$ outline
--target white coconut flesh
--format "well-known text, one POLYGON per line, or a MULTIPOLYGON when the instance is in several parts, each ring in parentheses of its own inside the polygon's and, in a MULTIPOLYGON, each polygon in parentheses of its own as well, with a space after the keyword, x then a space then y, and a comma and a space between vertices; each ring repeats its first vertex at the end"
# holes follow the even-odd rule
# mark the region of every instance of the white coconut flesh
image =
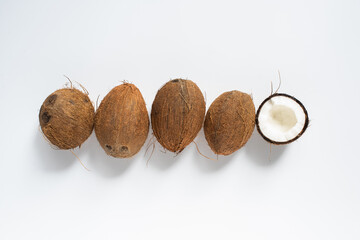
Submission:
POLYGON ((274 96, 267 100, 262 106, 258 115, 258 125, 259 129, 264 136, 270 140, 274 142, 283 143, 288 142, 292 140, 302 133, 306 124, 307 120, 307 114, 305 113, 303 108, 300 104, 290 97, 285 95, 277 95, 279 96, 274 96))

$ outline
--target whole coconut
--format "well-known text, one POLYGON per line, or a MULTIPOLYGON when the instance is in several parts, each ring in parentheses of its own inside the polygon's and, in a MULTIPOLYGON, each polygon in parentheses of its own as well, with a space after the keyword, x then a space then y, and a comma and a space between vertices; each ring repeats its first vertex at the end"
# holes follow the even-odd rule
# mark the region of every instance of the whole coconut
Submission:
POLYGON ((41 107, 39 115, 39 118, 41 129, 44 134, 49 141, 60 149, 72 149, 79 146, 89 137, 92 132, 94 124, 94 108, 87 94, 84 93, 74 88, 64 88, 54 92, 46 98, 41 107))
POLYGON ((140 150, 147 138, 149 129, 149 118, 144 99, 138 88, 134 84, 125 83, 115 87, 105 96, 96 112, 95 119, 95 130, 96 136, 101 146, 108 155, 119 158, 127 158, 133 156, 140 150))
POLYGON ((204 131, 207 142, 215 154, 223 155, 227 155, 231 154, 242 147, 248 140, 252 134, 255 124, 255 107, 250 95, 234 90, 235 91, 226 92, 222 94, 214 100, 207 112, 204 124, 204 131))
POLYGON ((205 103, 204 98, 200 90, 196 84, 190 80, 174 79, 165 84, 157 93, 152 105, 151 118, 153 132, 159 143, 165 148, 172 152, 180 152, 195 139, 203 124, 205 112, 205 103))

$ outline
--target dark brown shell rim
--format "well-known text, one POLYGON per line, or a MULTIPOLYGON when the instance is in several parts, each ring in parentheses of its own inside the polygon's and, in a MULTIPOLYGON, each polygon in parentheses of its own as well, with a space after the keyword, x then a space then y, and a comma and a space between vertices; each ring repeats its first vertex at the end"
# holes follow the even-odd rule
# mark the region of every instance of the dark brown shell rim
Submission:
POLYGON ((290 143, 296 140, 304 133, 308 126, 309 122, 308 113, 306 109, 302 103, 299 100, 292 96, 284 93, 275 93, 266 98, 260 105, 256 113, 255 124, 258 131, 261 136, 267 141, 272 144, 278 145, 282 145, 290 143), (299 134, 292 139, 289 140, 284 142, 280 142, 274 141, 265 136, 262 132, 259 126, 258 118, 261 110, 264 104, 272 98, 279 96, 287 97, 293 100, 298 104, 299 104, 301 108, 302 108, 305 115, 305 123, 303 128, 299 134))

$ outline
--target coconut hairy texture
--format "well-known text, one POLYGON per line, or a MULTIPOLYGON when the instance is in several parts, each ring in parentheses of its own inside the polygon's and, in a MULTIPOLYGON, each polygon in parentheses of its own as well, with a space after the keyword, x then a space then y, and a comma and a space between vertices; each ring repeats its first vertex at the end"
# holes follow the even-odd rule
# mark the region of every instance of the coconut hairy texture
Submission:
POLYGON ((205 118, 204 129, 205 137, 210 147, 215 154, 222 155, 229 155, 241 148, 250 138, 253 132, 255 124, 255 107, 250 95, 235 90, 233 91, 225 92, 215 99, 208 110, 205 118))
POLYGON ((138 153, 141 148, 144 144, 147 138, 149 130, 149 118, 145 103, 141 93, 135 85, 127 83, 115 87, 105 96, 96 112, 95 119, 95 130, 96 136, 101 146, 108 155, 118 158, 128 158, 138 153))
POLYGON ((190 80, 179 79, 175 79, 168 82, 158 91, 152 104, 151 119, 153 132, 159 143, 165 148, 172 152, 179 153, 189 144, 195 139, 203 124, 206 109, 204 98, 202 93, 196 84, 190 80))
POLYGON ((51 143, 61 149, 72 149, 79 146, 91 135, 94 124, 94 108, 87 94, 84 93, 74 88, 64 88, 54 92, 46 98, 41 107, 39 114, 39 119, 42 132, 51 143))
POLYGON ((259 107, 256 114, 256 126, 259 133, 265 140, 272 144, 279 145, 287 144, 293 142, 303 135, 309 124, 308 112, 302 103, 294 97, 284 93, 276 93, 271 95, 262 102, 259 107))

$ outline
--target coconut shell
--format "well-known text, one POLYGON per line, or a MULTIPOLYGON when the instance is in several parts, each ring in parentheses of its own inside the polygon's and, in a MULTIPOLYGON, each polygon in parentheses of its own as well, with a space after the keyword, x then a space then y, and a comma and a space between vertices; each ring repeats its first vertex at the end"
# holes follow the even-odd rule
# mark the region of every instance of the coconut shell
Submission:
POLYGON ((73 88, 65 88, 56 91, 46 98, 41 107, 39 115, 39 119, 42 132, 51 143, 61 149, 72 149, 78 147, 91 135, 94 124, 94 108, 87 94, 73 88))
POLYGON ((226 92, 222 94, 214 100, 207 112, 204 124, 204 131, 206 139, 210 147, 215 154, 224 155, 229 155, 241 148, 250 138, 253 132, 255 124, 255 107, 250 95, 234 90, 235 91, 226 92))
POLYGON ((127 83, 114 87, 105 97, 102 101, 96 113, 95 120, 95 130, 96 136, 101 146, 108 155, 118 158, 128 158, 138 153, 141 148, 144 144, 147 138, 149 129, 149 118, 145 103, 141 93, 135 85, 127 83))
POLYGON ((178 79, 174 79, 165 84, 157 93, 152 105, 151 118, 153 132, 159 143, 165 148, 172 152, 179 153, 189 144, 195 139, 203 124, 205 112, 205 103, 203 95, 197 85, 193 82, 189 80, 178 79))
POLYGON ((275 93, 266 98, 260 105, 256 113, 255 123, 256 125, 257 130, 259 133, 263 138, 263 139, 272 144, 277 145, 283 145, 291 143, 295 141, 299 138, 301 137, 308 127, 309 123, 309 118, 308 113, 305 107, 299 100, 292 96, 284 93, 275 93), (305 117, 305 122, 302 131, 295 137, 287 141, 283 142, 278 142, 271 139, 265 136, 261 130, 259 124, 259 115, 262 109, 264 104, 268 101, 269 101, 274 97, 278 97, 276 96, 281 96, 290 98, 291 99, 297 103, 302 109, 304 113, 305 117))

